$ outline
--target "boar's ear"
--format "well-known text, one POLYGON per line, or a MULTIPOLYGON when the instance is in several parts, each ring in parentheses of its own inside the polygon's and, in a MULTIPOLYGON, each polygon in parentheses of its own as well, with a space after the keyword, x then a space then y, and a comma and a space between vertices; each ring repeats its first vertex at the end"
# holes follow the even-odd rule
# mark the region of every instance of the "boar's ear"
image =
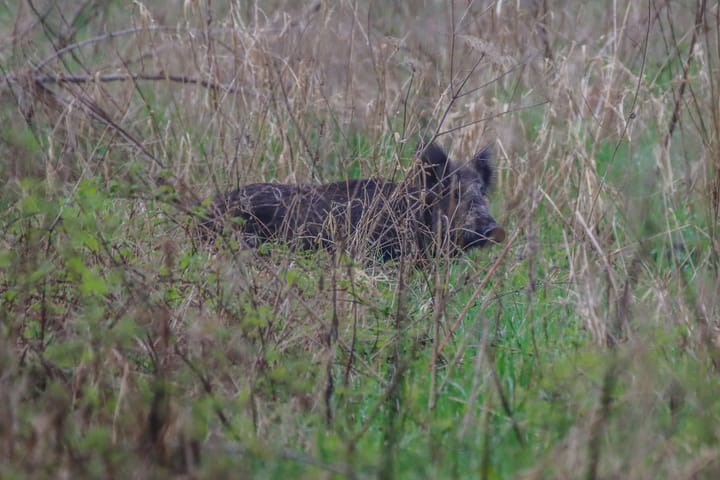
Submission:
POLYGON ((494 179, 494 172, 492 162, 492 153, 489 146, 485 146, 477 152, 471 161, 472 166, 480 176, 484 185, 483 189, 485 193, 489 193, 492 188, 494 179))
POLYGON ((442 182, 449 172, 447 171, 448 167, 448 158, 446 154, 440 146, 433 142, 429 144, 425 144, 422 140, 417 148, 417 154, 421 161, 424 174, 423 175, 426 188, 431 188, 435 185, 442 182))

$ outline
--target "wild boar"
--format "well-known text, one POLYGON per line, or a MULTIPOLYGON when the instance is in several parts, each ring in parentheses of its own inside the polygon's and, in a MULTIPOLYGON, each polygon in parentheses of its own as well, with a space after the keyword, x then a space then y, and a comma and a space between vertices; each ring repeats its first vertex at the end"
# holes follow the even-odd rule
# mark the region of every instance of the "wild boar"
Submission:
POLYGON ((406 258, 430 257, 442 253, 456 255, 469 249, 505 241, 505 231, 492 217, 488 208, 488 199, 494 176, 489 148, 482 149, 467 162, 451 161, 441 147, 434 143, 418 147, 416 167, 411 175, 399 182, 379 178, 355 179, 325 184, 254 183, 217 195, 207 208, 200 227, 204 239, 212 241, 227 225, 241 231, 242 241, 250 247, 257 247, 266 242, 284 242, 294 249, 342 249, 355 257, 362 256, 386 260, 406 258))

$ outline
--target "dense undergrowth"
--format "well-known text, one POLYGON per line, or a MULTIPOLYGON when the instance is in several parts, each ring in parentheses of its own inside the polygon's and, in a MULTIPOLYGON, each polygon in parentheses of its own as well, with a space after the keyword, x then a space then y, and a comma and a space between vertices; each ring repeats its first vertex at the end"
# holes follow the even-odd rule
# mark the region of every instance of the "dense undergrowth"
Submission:
POLYGON ((173 5, 97 0, 65 3, 34 1, 0 4, 0 159, 0 402, 0 478, 112 477, 263 478, 714 478, 720 470, 720 336, 718 286, 720 184, 719 9, 713 2, 418 2, 412 9, 401 2, 234 2, 202 1, 173 5), (380 264, 322 252, 291 252, 282 245, 269 245, 258 255, 228 236, 210 250, 191 235, 196 203, 220 191, 253 181, 314 182, 378 175, 400 179, 410 167, 417 140, 436 135, 456 159, 467 158, 484 143, 492 146, 498 171, 491 210, 508 232, 507 242, 454 259, 433 259, 420 268, 402 261, 380 264))

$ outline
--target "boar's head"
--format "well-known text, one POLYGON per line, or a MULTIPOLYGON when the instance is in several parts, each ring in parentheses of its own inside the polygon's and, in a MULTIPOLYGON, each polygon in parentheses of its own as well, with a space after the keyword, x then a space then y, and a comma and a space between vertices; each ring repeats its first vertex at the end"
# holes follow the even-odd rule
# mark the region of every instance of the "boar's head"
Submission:
POLYGON ((433 235, 436 248, 448 249, 453 255, 475 247, 483 247, 493 242, 500 243, 504 241, 506 234, 502 226, 498 225, 489 210, 488 197, 492 187, 494 175, 489 147, 484 148, 477 152, 473 158, 466 162, 451 161, 440 147, 434 143, 426 145, 421 144, 418 150, 418 155, 423 168, 423 190, 431 210, 433 235))

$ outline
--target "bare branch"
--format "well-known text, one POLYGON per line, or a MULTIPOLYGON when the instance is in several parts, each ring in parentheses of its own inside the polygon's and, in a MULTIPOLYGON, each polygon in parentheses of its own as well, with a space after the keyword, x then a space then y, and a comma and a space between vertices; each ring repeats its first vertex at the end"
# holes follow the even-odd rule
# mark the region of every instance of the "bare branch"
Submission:
MULTIPOLYGON (((40 84, 60 84, 67 83, 76 84, 102 82, 133 81, 141 80, 150 81, 160 81, 164 80, 178 83, 187 84, 199 85, 212 90, 233 93, 241 93, 243 88, 207 80, 179 75, 167 74, 161 72, 156 74, 130 73, 122 73, 98 75, 46 75, 34 77, 33 81, 40 84)), ((10 80, 14 79, 11 75, 10 80)))

